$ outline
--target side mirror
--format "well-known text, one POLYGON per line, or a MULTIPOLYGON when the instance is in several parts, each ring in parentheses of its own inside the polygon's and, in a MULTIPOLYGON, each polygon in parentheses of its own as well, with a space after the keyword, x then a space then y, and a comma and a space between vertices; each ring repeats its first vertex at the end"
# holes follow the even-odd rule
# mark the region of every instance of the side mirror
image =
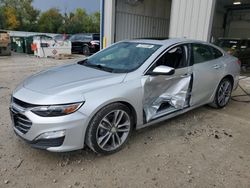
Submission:
POLYGON ((161 65, 159 67, 158 65, 155 69, 154 67, 153 71, 149 74, 154 75, 173 75, 175 73, 175 69, 174 68, 162 65, 161 65))

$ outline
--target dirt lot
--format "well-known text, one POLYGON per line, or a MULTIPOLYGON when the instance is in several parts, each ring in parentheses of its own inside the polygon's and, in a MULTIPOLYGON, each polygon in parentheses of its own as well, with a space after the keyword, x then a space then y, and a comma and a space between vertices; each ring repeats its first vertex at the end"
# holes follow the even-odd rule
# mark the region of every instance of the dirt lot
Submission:
MULTIPOLYGON (((34 149, 16 137, 12 129, 8 110, 11 92, 24 78, 34 73, 52 66, 73 62, 74 60, 62 60, 42 59, 26 56, 15 55, 11 57, 0 57, 0 188, 11 187, 26 188, 41 187, 56 187, 60 188, 75 187, 84 187, 88 188, 97 187, 119 187, 123 188, 132 187, 196 187, 200 188, 213 187, 234 187, 245 188, 250 187, 250 103, 240 103, 232 101, 225 109, 217 110, 206 107, 202 107, 181 116, 134 133, 125 149, 115 154, 108 156, 97 156, 87 149, 69 153, 50 153, 45 151, 34 149)), ((250 80, 240 81, 250 92, 250 80)))

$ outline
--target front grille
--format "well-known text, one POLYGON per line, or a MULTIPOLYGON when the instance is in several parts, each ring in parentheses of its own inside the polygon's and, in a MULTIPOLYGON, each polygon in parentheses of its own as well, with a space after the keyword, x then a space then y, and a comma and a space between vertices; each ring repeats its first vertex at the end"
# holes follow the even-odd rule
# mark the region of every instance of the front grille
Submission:
POLYGON ((21 114, 16 110, 13 108, 11 108, 10 111, 12 120, 15 128, 22 133, 25 134, 29 131, 32 125, 32 123, 25 115, 21 114))

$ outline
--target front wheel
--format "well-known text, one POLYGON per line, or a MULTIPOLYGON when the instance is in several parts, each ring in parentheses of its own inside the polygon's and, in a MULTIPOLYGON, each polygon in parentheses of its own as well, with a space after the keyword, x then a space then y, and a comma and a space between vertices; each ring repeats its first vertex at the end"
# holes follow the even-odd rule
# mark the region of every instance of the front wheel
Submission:
POLYGON ((225 78, 220 82, 220 83, 216 92, 215 97, 213 103, 212 103, 209 105, 215 108, 221 108, 225 107, 228 103, 231 97, 232 90, 233 86, 231 81, 229 80, 231 79, 225 78))
POLYGON ((127 142, 132 130, 133 120, 132 114, 130 109, 126 106, 120 103, 115 103, 107 106, 100 110, 93 118, 88 127, 86 135, 86 143, 94 152, 102 154, 110 154, 118 151, 123 148, 126 143, 127 142))

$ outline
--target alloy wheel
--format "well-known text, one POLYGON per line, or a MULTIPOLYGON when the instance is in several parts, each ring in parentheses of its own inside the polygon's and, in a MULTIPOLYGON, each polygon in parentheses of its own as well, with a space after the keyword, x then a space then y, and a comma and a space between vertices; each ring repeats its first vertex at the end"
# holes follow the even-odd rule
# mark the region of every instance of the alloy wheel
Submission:
POLYGON ((100 148, 106 151, 112 151, 120 147, 126 140, 129 134, 131 127, 131 121, 129 115, 123 110, 114 110, 105 116, 100 122, 97 129, 96 136, 97 143, 100 148))
POLYGON ((221 106, 225 106, 228 102, 230 98, 232 89, 232 86, 230 82, 231 81, 225 80, 220 86, 218 93, 218 104, 221 106))

